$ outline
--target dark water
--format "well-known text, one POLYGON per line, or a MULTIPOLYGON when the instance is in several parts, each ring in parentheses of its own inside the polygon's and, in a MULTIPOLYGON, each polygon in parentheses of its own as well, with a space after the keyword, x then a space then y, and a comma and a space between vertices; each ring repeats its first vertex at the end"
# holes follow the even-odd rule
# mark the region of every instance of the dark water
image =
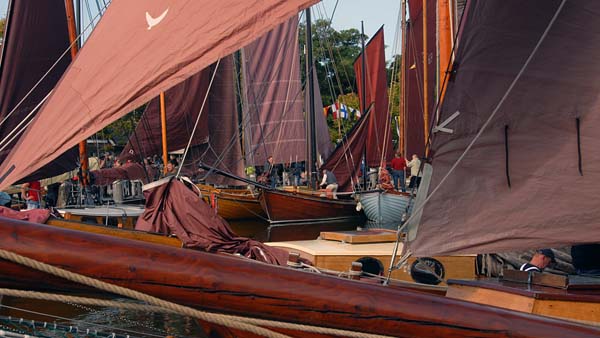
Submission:
MULTIPOLYGON (((131 337, 206 337, 203 330, 195 319, 189 317, 162 313, 155 313, 133 310, 126 310, 118 308, 94 307, 58 302, 43 301, 9 297, 4 296, 0 310, 0 329, 7 330, 15 333, 33 335, 39 337, 131 337)), ((131 302, 128 300, 116 299, 120 302, 131 302)))

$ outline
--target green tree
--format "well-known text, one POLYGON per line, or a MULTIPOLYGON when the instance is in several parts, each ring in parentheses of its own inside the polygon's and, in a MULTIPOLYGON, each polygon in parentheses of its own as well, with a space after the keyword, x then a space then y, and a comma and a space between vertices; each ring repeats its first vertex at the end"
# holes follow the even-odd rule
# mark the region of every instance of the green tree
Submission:
POLYGON ((4 34, 5 28, 6 18, 0 18, 0 47, 3 43, 4 34))

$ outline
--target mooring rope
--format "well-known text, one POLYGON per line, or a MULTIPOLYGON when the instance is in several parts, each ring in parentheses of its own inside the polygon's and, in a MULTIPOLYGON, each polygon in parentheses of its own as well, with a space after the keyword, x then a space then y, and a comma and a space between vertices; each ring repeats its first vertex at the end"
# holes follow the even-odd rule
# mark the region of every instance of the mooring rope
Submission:
POLYGON ((290 337, 270 330, 257 325, 296 330, 313 333, 326 334, 346 337, 367 338, 387 338, 391 336, 380 335, 314 326, 274 321, 211 313, 198 310, 189 307, 166 301, 140 292, 108 283, 89 277, 65 270, 15 253, 0 249, 0 257, 7 260, 75 282, 94 287, 101 290, 139 300, 155 306, 162 307, 168 310, 181 314, 197 318, 209 322, 224 326, 249 332, 266 337, 287 338, 290 337))

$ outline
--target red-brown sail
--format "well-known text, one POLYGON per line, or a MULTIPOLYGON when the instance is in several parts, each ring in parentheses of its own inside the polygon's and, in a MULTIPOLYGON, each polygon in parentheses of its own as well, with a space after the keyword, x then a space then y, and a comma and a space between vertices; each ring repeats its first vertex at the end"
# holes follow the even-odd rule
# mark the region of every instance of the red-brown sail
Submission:
POLYGON ((243 113, 243 125, 245 141, 246 165, 263 165, 268 156, 273 156, 276 163, 304 161, 306 157, 306 142, 303 111, 303 98, 300 79, 300 68, 298 34, 298 18, 294 17, 243 49, 244 93, 245 103, 243 113))
MULTIPOLYGON (((70 57, 60 58, 70 48, 64 0, 49 0, 37 3, 30 1, 11 1, 3 41, 0 68, 0 149, 0 163, 4 160, 22 135, 22 131, 35 115, 36 108, 51 91, 70 63, 70 57)), ((69 171, 77 166, 77 152, 73 150, 64 154, 57 160, 40 169, 28 177, 27 180, 49 177, 69 171)))
MULTIPOLYGON (((192 130, 199 114, 201 119, 198 128, 193 136, 191 144, 196 145, 208 142, 208 129, 206 123, 208 116, 206 106, 203 113, 201 113, 202 104, 206 95, 210 78, 210 68, 203 70, 165 92, 165 96, 167 115, 167 123, 168 151, 173 151, 185 148, 192 135, 192 130)), ((138 160, 144 157, 162 154, 160 104, 158 96, 149 102, 134 132, 130 135, 129 140, 120 157, 132 155, 138 160)))
POLYGON ((391 118, 389 114, 389 101, 387 87, 387 79, 385 55, 385 49, 383 27, 381 27, 370 40, 365 48, 365 52, 358 57, 354 64, 359 98, 365 97, 366 102, 360 102, 360 109, 364 112, 368 108, 372 109, 369 119, 366 137, 366 146, 367 164, 372 167, 380 167, 383 161, 384 164, 393 157, 393 153, 391 131, 391 118), (366 57, 365 63, 366 89, 362 85, 362 58, 366 57))
MULTIPOLYGON (((388 112, 387 77, 384 50, 383 26, 373 37, 365 47, 366 61, 366 80, 367 85, 366 92, 367 105, 361 102, 361 111, 366 111, 365 106, 369 109, 368 114, 364 114, 334 151, 324 166, 335 173, 341 191, 352 191, 352 180, 357 183, 356 179, 359 174, 360 163, 366 146, 368 165, 379 167, 383 159, 384 163, 393 156, 391 137, 390 118, 388 112)), ((359 90, 359 98, 362 91, 362 61, 360 56, 354 64, 359 90)))
POLYGON ((143 0, 113 1, 100 22, 71 66, 20 141, 0 168, 1 188, 23 178, 54 159, 80 141, 137 107, 210 65, 218 59, 230 54, 316 1, 306 0, 243 2, 232 0, 213 0, 200 2, 159 0, 150 2, 143 0), (61 132, 47 133, 48 130, 60 130, 61 132))
POLYGON ((596 72, 600 67, 596 51, 600 43, 600 23, 595 19, 600 13, 600 3, 585 1, 562 2, 558 1, 469 1, 456 57, 459 66, 446 94, 440 120, 444 120, 458 111, 460 115, 447 125, 454 133, 436 133, 434 143, 433 175, 430 187, 430 192, 439 184, 487 120, 492 119, 473 146, 425 207, 423 218, 411 250, 417 255, 460 253, 485 253, 570 245, 600 241, 598 190, 600 179, 600 155, 597 150, 600 139, 596 128, 600 123, 600 85, 596 72))
POLYGON ((428 91, 428 105, 427 120, 432 121, 437 96, 435 83, 437 64, 436 31, 436 17, 437 1, 427 1, 427 38, 428 54, 424 55, 423 50, 423 0, 409 0, 410 22, 407 26, 406 39, 406 47, 407 59, 404 70, 406 78, 405 98, 406 114, 406 152, 405 156, 409 159, 412 154, 416 154, 421 157, 425 156, 424 121, 424 90, 428 91), (424 69, 424 56, 428 66, 427 88, 425 88, 424 69))

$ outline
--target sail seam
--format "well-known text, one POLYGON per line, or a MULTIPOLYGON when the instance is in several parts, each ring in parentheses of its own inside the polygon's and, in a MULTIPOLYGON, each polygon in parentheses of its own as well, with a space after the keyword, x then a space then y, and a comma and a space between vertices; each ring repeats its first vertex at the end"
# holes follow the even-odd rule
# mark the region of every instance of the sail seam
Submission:
POLYGON ((508 134, 509 126, 505 124, 504 131, 505 151, 505 167, 507 183, 509 188, 511 188, 511 183, 509 165, 509 151, 508 138, 508 134))
POLYGON ((580 118, 578 117, 574 120, 576 120, 577 141, 578 161, 578 169, 580 176, 583 176, 582 165, 582 159, 581 142, 580 123, 580 118))

